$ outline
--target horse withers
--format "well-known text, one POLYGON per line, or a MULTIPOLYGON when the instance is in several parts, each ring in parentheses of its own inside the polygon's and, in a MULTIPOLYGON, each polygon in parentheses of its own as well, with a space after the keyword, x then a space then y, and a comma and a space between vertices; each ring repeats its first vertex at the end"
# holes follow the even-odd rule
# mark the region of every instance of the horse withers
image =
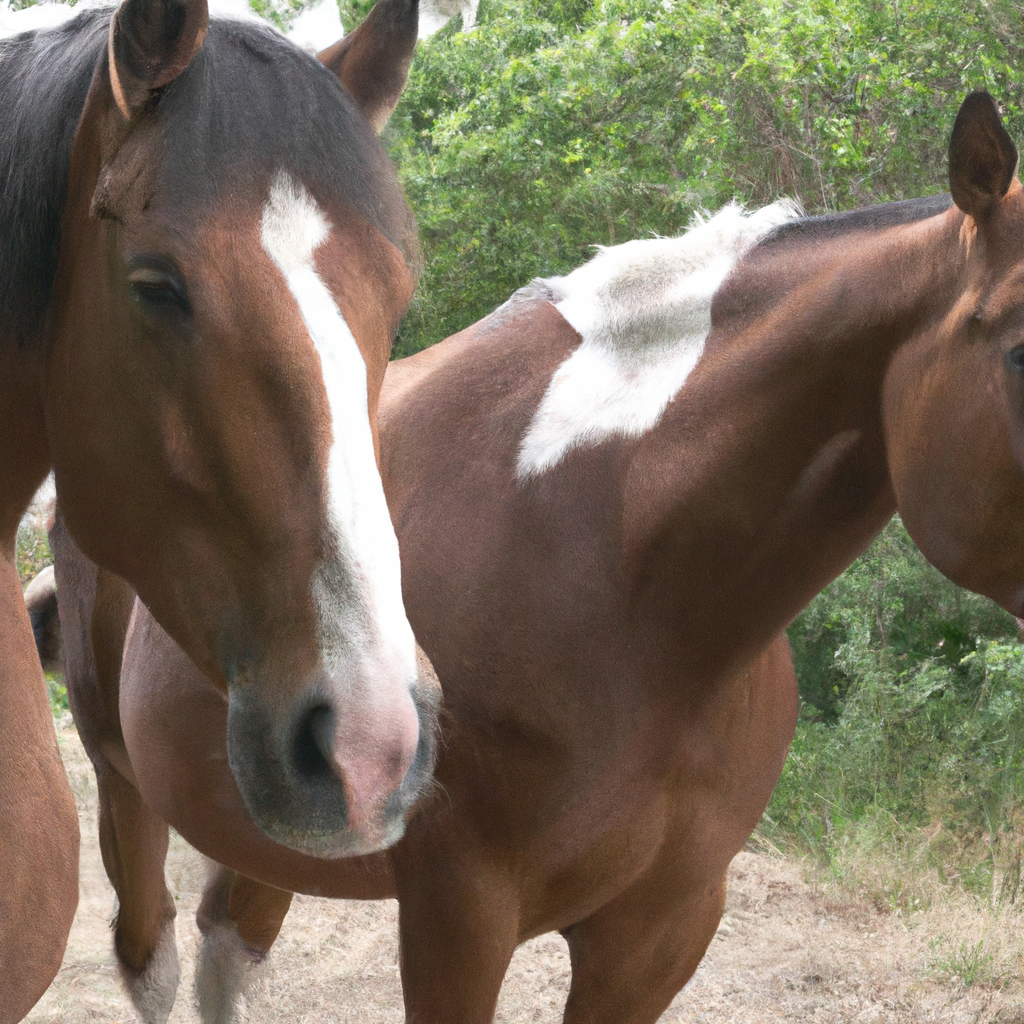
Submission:
MULTIPOLYGON (((1024 194, 1015 176, 1016 152, 990 96, 976 93, 965 100, 952 130, 948 195, 810 219, 786 202, 749 214, 731 206, 683 236, 610 247, 572 275, 536 282, 468 330, 389 368, 381 403, 382 472, 402 552, 404 593, 412 624, 445 689, 436 791, 419 805, 398 845, 368 857, 326 862, 275 845, 251 821, 224 761, 227 705, 139 604, 130 630, 107 631, 122 660, 119 724, 134 774, 138 829, 166 835, 166 821, 225 867, 213 873, 200 909, 202 1003, 206 1022, 233 1020, 239 970, 267 952, 288 909, 289 890, 352 898, 398 896, 406 1019, 422 1024, 488 1024, 516 943, 554 929, 565 935, 573 968, 566 1024, 652 1024, 693 973, 721 919, 727 865, 753 829, 778 778, 796 720, 796 687, 783 630, 800 608, 850 563, 897 509, 924 554, 954 579, 1024 614, 1024 194)), ((110 708, 116 701, 118 672, 89 661, 89 625, 110 620, 100 601, 75 611, 76 665, 68 673, 100 678, 110 708)), ((141 908, 166 896, 158 846, 124 850, 144 886, 120 896, 141 908)))
MULTIPOLYGON (((60 760, 13 558, 18 519, 52 465, 66 523, 88 557, 126 580, 230 706, 225 755, 250 813, 276 841, 317 856, 366 853, 396 840, 432 763, 432 688, 420 687, 414 642, 401 596, 398 551, 377 468, 376 404, 392 341, 420 268, 414 220, 376 136, 403 88, 417 33, 416 0, 383 0, 358 30, 314 59, 259 23, 210 19, 205 0, 127 0, 115 10, 91 8, 46 31, 28 32, 0 41, 0 461, 0 855, 7 883, 0 894, 0 1022, 20 1020, 58 968, 77 897, 77 818, 60 760)), ((110 748, 92 744, 101 786, 117 785, 110 748)))

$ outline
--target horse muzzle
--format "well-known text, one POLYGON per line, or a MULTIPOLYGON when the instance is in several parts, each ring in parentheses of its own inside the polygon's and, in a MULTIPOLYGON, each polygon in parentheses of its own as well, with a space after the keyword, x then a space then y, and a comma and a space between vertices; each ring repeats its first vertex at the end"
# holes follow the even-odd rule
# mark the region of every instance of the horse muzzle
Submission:
POLYGON ((230 686, 227 737, 229 763, 246 806, 256 824, 276 843, 322 859, 361 855, 387 848, 403 836, 407 815, 431 777, 436 747, 435 736, 439 690, 428 681, 419 680, 390 701, 369 703, 331 697, 330 687, 315 681, 284 715, 274 714, 251 684, 230 686))

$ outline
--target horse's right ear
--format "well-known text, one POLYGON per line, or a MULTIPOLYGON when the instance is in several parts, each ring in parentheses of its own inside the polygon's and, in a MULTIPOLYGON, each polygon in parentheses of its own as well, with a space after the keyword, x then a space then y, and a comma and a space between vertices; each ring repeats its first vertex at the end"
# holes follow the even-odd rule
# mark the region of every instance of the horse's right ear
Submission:
POLYGON ((418 34, 418 0, 379 0, 364 21, 351 33, 318 55, 320 60, 338 76, 379 134, 398 102, 406 82, 418 34))
POLYGON ((207 0, 124 0, 111 20, 108 49, 111 86, 118 106, 126 118, 131 119, 148 104, 153 90, 166 86, 184 70, 201 47, 206 34, 209 16, 207 0))
POLYGON ((986 92, 974 92, 966 97, 956 117, 949 146, 949 180, 952 197, 958 208, 978 220, 1005 195, 1013 179, 1018 163, 1017 149, 1004 126, 995 100, 986 92))

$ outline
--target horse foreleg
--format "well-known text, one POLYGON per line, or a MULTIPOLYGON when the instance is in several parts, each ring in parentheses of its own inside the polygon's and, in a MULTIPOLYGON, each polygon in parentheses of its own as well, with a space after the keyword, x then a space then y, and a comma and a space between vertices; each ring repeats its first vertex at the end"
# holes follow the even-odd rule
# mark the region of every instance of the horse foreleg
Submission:
POLYGON ((175 905, 165 883, 164 870, 169 834, 168 826, 150 810, 133 786, 111 768, 102 769, 97 763, 100 844, 104 865, 118 898, 118 909, 114 925, 114 945, 122 978, 140 1018, 147 1024, 165 1024, 174 1004, 180 973, 175 934, 175 905))
POLYGON ((164 880, 164 866, 168 845, 168 826, 143 801, 136 788, 121 729, 118 709, 121 655, 135 594, 116 576, 98 568, 78 550, 58 515, 49 533, 58 584, 58 600, 65 655, 65 678, 71 708, 84 746, 95 768, 98 790, 100 846, 105 869, 117 895, 118 909, 114 929, 114 946, 123 980, 141 1019, 147 1024, 164 1024, 172 1010, 180 975, 174 930, 175 906, 164 880))
POLYGON ((75 806, 57 744, 52 717, 15 566, 11 558, 0 548, 0 862, 4 880, 0 888, 0 1024, 13 1024, 23 1018, 44 992, 59 969, 78 901, 79 825, 75 806))
POLYGON ((399 889, 401 969, 407 1024, 491 1024, 501 985, 518 941, 519 908, 518 894, 510 875, 455 841, 448 843, 419 842, 414 838, 397 846, 394 858, 399 889))
POLYGON ((239 1019, 242 1001, 259 978, 259 970, 279 932, 292 900, 292 893, 257 882, 211 861, 203 897, 197 913, 197 923, 204 937, 198 960, 196 974, 196 994, 203 1024, 232 1024, 239 1019))
POLYGON ((562 931, 571 952, 572 979, 564 1016, 564 1024, 654 1024, 694 973, 716 931, 723 910, 726 884, 724 877, 695 885, 682 879, 672 857, 665 857, 624 893, 589 918, 562 931))
POLYGON ((707 717, 690 725, 706 742, 718 744, 712 768, 701 780, 691 774, 676 778, 666 794, 676 807, 676 815, 652 864, 620 894, 592 915, 563 931, 571 952, 572 980, 564 1018, 565 1024, 653 1024, 694 973, 718 927, 724 905, 727 867, 757 824, 777 782, 794 731, 797 714, 797 689, 787 639, 779 636, 756 661, 737 674, 734 686, 720 690, 714 702, 707 698, 700 709, 707 717))

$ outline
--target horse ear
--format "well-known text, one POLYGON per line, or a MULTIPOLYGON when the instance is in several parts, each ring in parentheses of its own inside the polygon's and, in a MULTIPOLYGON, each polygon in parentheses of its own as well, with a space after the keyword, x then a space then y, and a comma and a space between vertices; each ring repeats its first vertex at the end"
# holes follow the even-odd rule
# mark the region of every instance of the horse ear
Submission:
POLYGON ((406 82, 418 34, 418 0, 379 0, 364 21, 351 33, 318 55, 320 61, 337 75, 378 133, 382 130, 398 102, 406 82))
POLYGON ((977 219, 985 214, 1008 190, 1016 171, 1018 159, 1017 149, 1003 125, 997 104, 988 93, 979 91, 969 94, 962 104, 955 120, 949 147, 949 179, 952 198, 961 210, 977 219))
POLYGON ((124 0, 111 20, 108 51, 111 84, 116 102, 126 118, 131 119, 148 103, 152 91, 168 84, 184 70, 199 50, 206 35, 209 15, 207 0, 124 0))

